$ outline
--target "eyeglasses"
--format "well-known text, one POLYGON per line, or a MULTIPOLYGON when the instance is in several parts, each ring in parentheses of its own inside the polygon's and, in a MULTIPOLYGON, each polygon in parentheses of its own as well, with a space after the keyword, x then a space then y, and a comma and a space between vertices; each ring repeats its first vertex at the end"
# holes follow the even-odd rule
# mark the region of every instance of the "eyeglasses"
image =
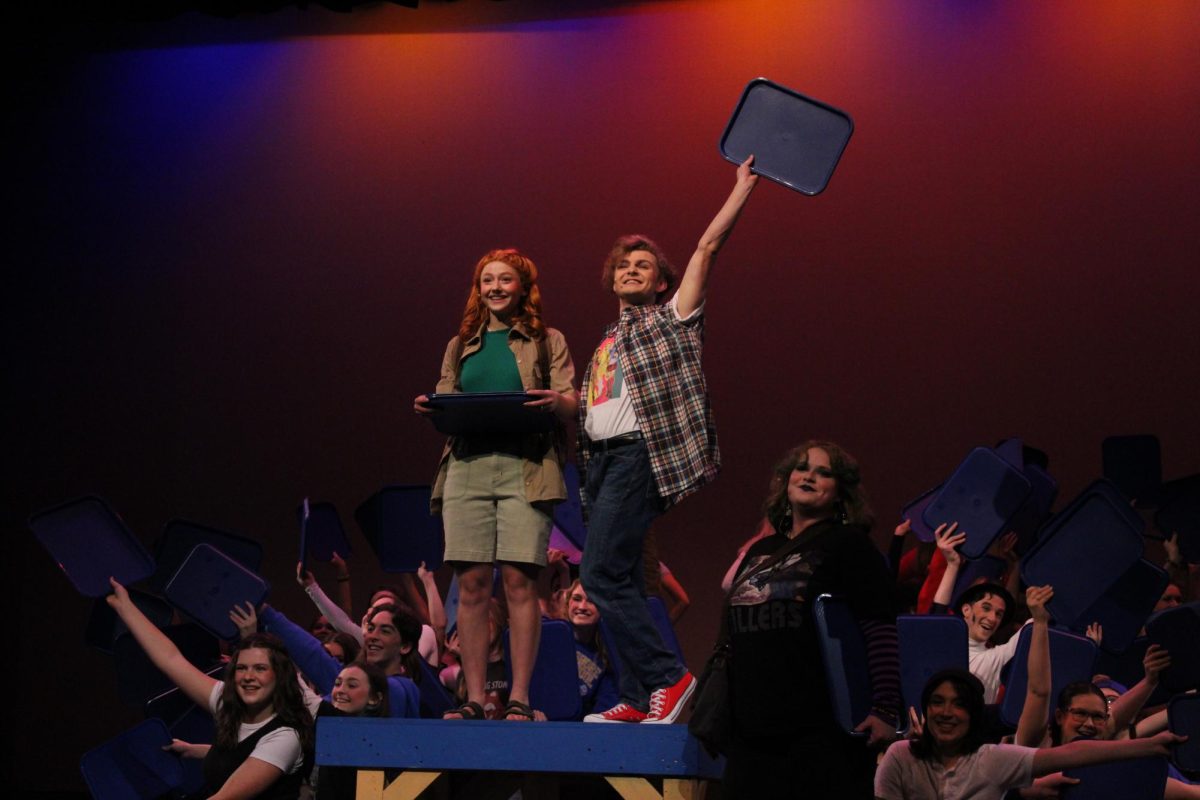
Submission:
POLYGON ((1066 711, 1075 722, 1080 723, 1090 720, 1097 725, 1102 725, 1106 723, 1108 719, 1108 714, 1103 712, 1090 712, 1086 710, 1078 708, 1070 708, 1066 711))

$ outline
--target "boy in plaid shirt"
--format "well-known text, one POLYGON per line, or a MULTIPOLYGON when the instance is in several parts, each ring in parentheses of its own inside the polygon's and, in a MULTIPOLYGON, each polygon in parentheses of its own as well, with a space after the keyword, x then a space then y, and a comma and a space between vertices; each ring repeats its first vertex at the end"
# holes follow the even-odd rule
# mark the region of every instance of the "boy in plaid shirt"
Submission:
POLYGON ((641 562, 644 538, 653 518, 715 478, 720 463, 716 434, 702 369, 703 311, 709 274, 717 255, 734 226, 758 179, 751 171, 752 157, 738 167, 734 190, 705 231, 670 302, 662 303, 676 285, 676 273, 657 245, 643 235, 619 238, 605 263, 601 281, 619 298, 620 318, 607 328, 585 372, 578 428, 582 499, 589 513, 588 534, 581 569, 583 586, 606 622, 619 657, 621 702, 611 709, 584 717, 587 722, 672 723, 695 687, 695 680, 661 639, 647 608, 641 562))

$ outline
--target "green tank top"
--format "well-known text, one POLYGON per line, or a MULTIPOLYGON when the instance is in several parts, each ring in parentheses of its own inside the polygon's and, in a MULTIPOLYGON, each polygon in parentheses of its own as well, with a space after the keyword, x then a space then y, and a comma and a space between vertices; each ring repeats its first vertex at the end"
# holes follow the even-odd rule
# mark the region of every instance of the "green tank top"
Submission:
POLYGON ((481 341, 481 349, 467 357, 463 362, 460 377, 460 383, 463 392, 484 392, 523 391, 524 389, 514 355, 507 345, 509 329, 485 331, 481 341))

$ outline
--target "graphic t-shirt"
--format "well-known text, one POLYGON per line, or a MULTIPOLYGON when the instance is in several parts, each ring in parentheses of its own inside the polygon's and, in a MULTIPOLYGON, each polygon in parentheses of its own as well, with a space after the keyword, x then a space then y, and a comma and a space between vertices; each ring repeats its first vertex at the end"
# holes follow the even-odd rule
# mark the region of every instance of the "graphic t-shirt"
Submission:
POLYGON ((615 336, 609 336, 602 341, 593 355, 589 383, 585 388, 585 401, 587 405, 585 428, 588 437, 592 442, 639 430, 641 426, 638 421, 631 395, 627 392, 617 352, 615 336))
POLYGON ((811 609, 816 598, 825 592, 847 598, 857 619, 885 619, 890 613, 890 580, 881 556, 862 529, 823 522, 802 534, 808 540, 775 565, 765 563, 788 542, 780 533, 761 539, 748 549, 729 608, 729 625, 733 654, 733 687, 735 726, 741 736, 791 736, 806 730, 829 728, 833 715, 811 609))

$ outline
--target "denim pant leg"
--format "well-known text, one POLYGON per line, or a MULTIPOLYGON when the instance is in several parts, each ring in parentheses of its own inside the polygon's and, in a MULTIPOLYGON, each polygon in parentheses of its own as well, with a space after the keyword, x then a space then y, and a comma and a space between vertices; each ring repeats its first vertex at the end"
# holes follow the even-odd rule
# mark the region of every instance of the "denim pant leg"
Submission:
POLYGON ((581 565, 581 580, 590 600, 595 603, 610 634, 621 662, 619 685, 622 701, 638 709, 648 710, 650 692, 674 684, 686 673, 673 651, 665 645, 647 607, 643 577, 641 573, 644 538, 660 506, 650 469, 646 446, 640 443, 597 454, 589 462, 587 485, 590 511, 586 544, 581 565))

